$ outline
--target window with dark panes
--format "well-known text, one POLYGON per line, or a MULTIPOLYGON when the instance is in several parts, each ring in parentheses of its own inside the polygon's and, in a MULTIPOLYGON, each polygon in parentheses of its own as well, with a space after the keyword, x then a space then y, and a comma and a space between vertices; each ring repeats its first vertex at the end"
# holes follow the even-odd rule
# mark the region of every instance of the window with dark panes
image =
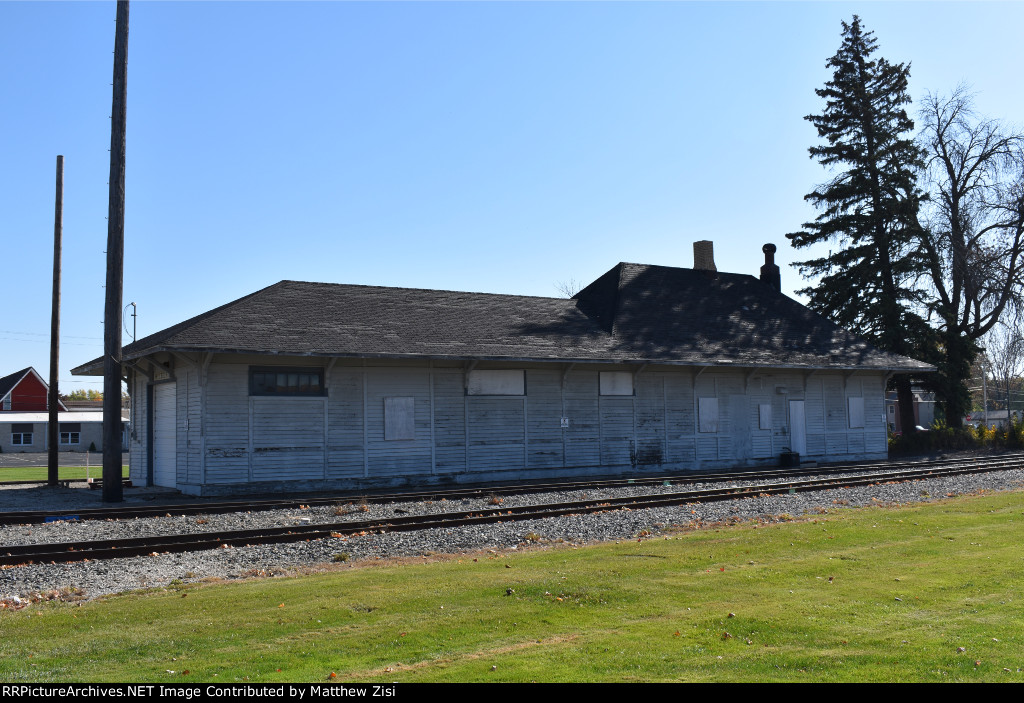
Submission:
POLYGON ((12 445, 25 446, 33 444, 33 439, 34 427, 32 423, 12 423, 11 427, 12 435, 12 445))
POLYGON ((323 369, 316 368, 250 367, 250 395, 263 396, 324 396, 323 369))
POLYGON ((59 443, 63 445, 76 445, 80 443, 80 437, 81 423, 59 423, 59 443))

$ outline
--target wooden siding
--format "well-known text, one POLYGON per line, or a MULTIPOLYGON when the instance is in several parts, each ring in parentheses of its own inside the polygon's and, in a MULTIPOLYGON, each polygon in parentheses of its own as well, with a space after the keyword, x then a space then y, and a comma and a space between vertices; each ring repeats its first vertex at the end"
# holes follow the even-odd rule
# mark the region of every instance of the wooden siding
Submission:
POLYGON ((315 479, 324 478, 324 406, 327 398, 276 398, 250 397, 251 463, 251 481, 315 479))
POLYGON ((146 486, 148 476, 147 451, 146 435, 148 406, 146 390, 147 386, 146 377, 137 372, 133 372, 131 378, 132 382, 129 389, 131 397, 131 420, 129 432, 128 450, 129 454, 129 477, 135 485, 146 486))
POLYGON ((206 389, 206 415, 203 428, 206 437, 205 466, 205 484, 244 483, 250 481, 250 462, 249 391, 248 367, 244 365, 212 363, 209 368, 206 389))
POLYGON ((327 478, 332 479, 361 478, 365 475, 364 426, 363 406, 364 402, 364 376, 362 372, 335 368, 328 378, 328 392, 327 415, 329 419, 327 440, 327 478))
POLYGON ((568 421, 568 427, 564 430, 565 454, 565 467, 599 466, 601 462, 602 447, 601 426, 599 415, 598 371, 574 370, 566 373, 563 385, 563 412, 568 421))
POLYGON ((528 448, 527 467, 534 469, 550 469, 564 467, 564 454, 563 431, 561 427, 562 410, 561 371, 530 369, 527 373, 526 420, 526 435, 529 439, 528 448))
POLYGON ((177 367, 175 375, 177 390, 178 418, 177 438, 178 474, 178 484, 197 484, 201 482, 202 454, 201 427, 202 423, 201 402, 201 390, 198 367, 191 365, 177 367))
MULTIPOLYGON (((470 474, 511 478, 565 471, 608 473, 633 469, 729 467, 771 462, 790 446, 788 400, 805 401, 807 457, 833 460, 886 455, 886 440, 881 373, 814 373, 647 367, 634 374, 634 395, 600 395, 599 372, 609 367, 528 366, 525 396, 468 396, 465 369, 451 365, 358 365, 350 361, 324 362, 327 395, 313 398, 249 396, 249 366, 219 355, 209 367, 204 389, 201 364, 178 366, 178 481, 185 486, 322 481, 405 482, 470 474), (412 433, 399 440, 385 438, 385 399, 412 398, 412 433), (718 431, 698 432, 698 398, 714 398, 718 406, 718 431), (864 428, 849 428, 847 397, 864 397, 864 428), (771 407, 769 427, 760 427, 760 406, 771 407)), ((131 443, 133 478, 145 478, 145 378, 139 375, 132 384, 138 425, 131 443)), ((255 356, 249 364, 272 365, 269 359, 255 356)), ((295 366, 295 359, 274 361, 295 366)))
POLYGON ((431 411, 430 402, 431 390, 429 369, 366 369, 365 415, 366 419, 366 477, 375 478, 407 477, 413 475, 430 475, 432 471, 432 457, 430 415, 431 411), (393 396, 414 397, 415 417, 415 438, 410 440, 385 440, 384 421, 384 398, 393 396))
POLYGON ((432 374, 435 459, 435 470, 439 475, 465 472, 467 464, 466 439, 467 434, 464 374, 457 370, 434 370, 432 374))

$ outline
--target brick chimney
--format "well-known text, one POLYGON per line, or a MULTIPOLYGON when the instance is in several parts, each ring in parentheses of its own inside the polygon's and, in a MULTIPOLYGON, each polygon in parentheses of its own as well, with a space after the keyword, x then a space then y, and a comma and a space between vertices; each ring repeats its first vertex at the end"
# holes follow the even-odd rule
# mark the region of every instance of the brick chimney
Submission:
POLYGON ((693 245, 694 253, 694 270, 718 271, 714 261, 713 246, 713 242, 709 240, 695 241, 693 245))
POLYGON ((771 243, 767 243, 761 248, 765 255, 765 263, 760 269, 760 280, 771 287, 775 290, 781 293, 781 276, 779 267, 774 262, 774 255, 777 249, 775 245, 771 243))

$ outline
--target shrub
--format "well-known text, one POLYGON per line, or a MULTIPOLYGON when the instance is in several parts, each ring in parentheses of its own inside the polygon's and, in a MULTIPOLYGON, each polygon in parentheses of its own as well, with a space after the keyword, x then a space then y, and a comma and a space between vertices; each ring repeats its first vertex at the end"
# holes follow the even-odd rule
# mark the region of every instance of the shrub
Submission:
POLYGON ((890 434, 889 441, 890 452, 897 454, 904 453, 908 454, 943 450, 954 451, 977 448, 983 446, 984 442, 971 427, 956 429, 948 427, 944 422, 937 421, 929 431, 920 431, 904 435, 890 434))
POLYGON ((936 421, 928 432, 917 432, 907 435, 889 434, 889 448, 892 453, 914 453, 945 450, 950 451, 983 448, 1024 448, 1024 420, 1011 416, 1009 423, 999 430, 993 425, 986 427, 982 425, 976 427, 969 426, 959 429, 950 428, 943 421, 936 421))

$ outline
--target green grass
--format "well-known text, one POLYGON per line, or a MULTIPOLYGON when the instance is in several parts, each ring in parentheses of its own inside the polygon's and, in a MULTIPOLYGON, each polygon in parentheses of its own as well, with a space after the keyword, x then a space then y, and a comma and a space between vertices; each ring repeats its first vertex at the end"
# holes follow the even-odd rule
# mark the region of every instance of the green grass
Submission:
POLYGON ((803 520, 767 525, 743 524, 577 549, 564 547, 365 568, 343 565, 328 573, 220 584, 181 585, 78 604, 50 602, 0 614, 0 681, 52 681, 506 681, 1024 681, 1024 492, 969 497, 899 508, 845 509, 803 520))
MULTIPOLYGON (((46 481, 48 477, 48 467, 2 467, 0 471, 0 481, 31 480, 46 481)), ((70 479, 83 479, 87 478, 85 466, 59 466, 58 471, 58 477, 63 480, 70 479)), ((89 467, 88 477, 102 478, 102 465, 89 467)), ((128 477, 128 465, 123 465, 122 470, 123 477, 128 477)))

